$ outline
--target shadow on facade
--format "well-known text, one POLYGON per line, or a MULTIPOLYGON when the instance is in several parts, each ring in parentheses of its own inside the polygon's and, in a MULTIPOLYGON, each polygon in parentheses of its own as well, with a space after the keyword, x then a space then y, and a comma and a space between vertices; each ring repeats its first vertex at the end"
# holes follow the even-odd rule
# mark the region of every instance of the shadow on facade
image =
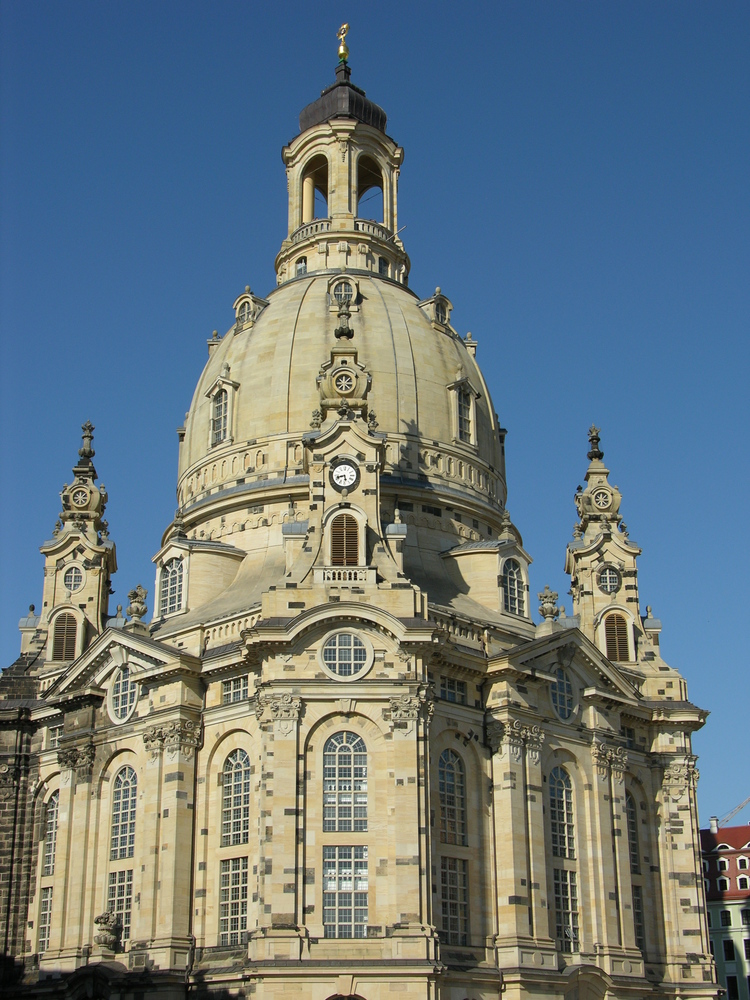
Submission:
POLYGON ((31 976, 29 970, 17 962, 7 959, 0 969, 0 995, 19 999, 28 998, 63 998, 69 1000, 148 1000, 153 997, 165 1000, 183 1000, 188 997, 210 997, 214 1000, 229 1000, 245 994, 242 990, 212 989, 195 981, 188 986, 184 974, 153 971, 132 972, 119 962, 107 962, 88 965, 72 972, 40 976, 35 973, 31 976))

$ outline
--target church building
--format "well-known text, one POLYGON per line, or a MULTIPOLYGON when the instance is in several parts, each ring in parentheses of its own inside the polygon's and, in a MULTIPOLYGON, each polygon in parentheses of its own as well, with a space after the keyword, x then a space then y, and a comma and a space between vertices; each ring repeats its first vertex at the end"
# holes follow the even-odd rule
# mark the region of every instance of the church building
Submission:
POLYGON ((177 510, 156 548, 154 589, 133 588, 125 611, 107 604, 116 561, 88 422, 52 537, 43 542, 42 601, 20 621, 21 655, 0 677, 0 926, 7 997, 297 997, 301 1000, 498 1000, 708 999, 718 993, 707 933, 691 736, 707 714, 689 702, 684 678, 660 658, 661 622, 639 604, 637 544, 629 538, 596 426, 571 474, 579 520, 564 555, 574 613, 565 618, 548 587, 534 601, 529 586, 530 556, 506 505, 505 433, 477 360, 477 342, 453 326, 453 304, 439 288, 425 297, 409 288, 410 261, 398 226, 398 182, 405 152, 386 132, 386 113, 353 84, 343 29, 335 82, 301 112, 299 133, 282 151, 288 182, 288 232, 275 259, 277 287, 263 298, 246 287, 234 301, 235 321, 222 337, 214 334, 179 439, 177 510), (375 221, 358 206, 372 191, 383 210, 375 221))

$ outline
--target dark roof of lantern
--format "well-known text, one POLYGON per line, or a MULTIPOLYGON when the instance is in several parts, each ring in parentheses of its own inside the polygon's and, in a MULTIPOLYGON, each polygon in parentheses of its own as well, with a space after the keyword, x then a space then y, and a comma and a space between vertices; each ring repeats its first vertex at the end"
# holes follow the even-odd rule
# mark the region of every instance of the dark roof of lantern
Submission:
POLYGON ((299 120, 301 132, 331 119, 339 117, 354 118, 385 133, 387 117, 383 109, 367 98, 364 91, 350 83, 351 68, 342 61, 336 68, 336 82, 321 92, 321 96, 302 110, 299 120))

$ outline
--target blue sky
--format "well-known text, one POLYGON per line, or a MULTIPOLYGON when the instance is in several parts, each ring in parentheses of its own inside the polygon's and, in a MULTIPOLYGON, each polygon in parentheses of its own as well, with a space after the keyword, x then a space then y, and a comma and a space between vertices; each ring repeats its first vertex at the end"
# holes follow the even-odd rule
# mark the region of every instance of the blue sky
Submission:
POLYGON ((747 770, 748 669, 746 567, 748 563, 748 318, 750 314, 750 62, 750 6, 745 2, 558 2, 318 4, 180 3, 5 0, 0 9, 0 211, 0 278, 3 555, 0 664, 18 654, 17 620, 41 599, 42 561, 37 548, 51 533, 86 418, 96 424, 96 467, 110 494, 108 517, 119 560, 112 611, 138 581, 153 592, 153 554, 174 511, 178 428, 206 357, 205 339, 232 323, 232 301, 247 283, 262 296, 274 287, 273 259, 286 232, 286 189, 279 149, 297 133, 297 113, 333 79, 337 28, 348 19, 353 80, 389 113, 388 131, 407 151, 400 181, 399 221, 412 262, 411 287, 426 297, 438 284, 454 303, 453 324, 479 341, 478 355, 507 435, 509 509, 533 558, 532 591, 549 582, 571 609, 562 562, 575 518, 573 492, 586 471, 586 429, 596 421, 631 538, 644 548, 639 566, 640 598, 663 620, 662 653, 688 680, 691 699, 712 712, 694 747, 699 754, 701 819, 727 812, 750 793, 747 770))

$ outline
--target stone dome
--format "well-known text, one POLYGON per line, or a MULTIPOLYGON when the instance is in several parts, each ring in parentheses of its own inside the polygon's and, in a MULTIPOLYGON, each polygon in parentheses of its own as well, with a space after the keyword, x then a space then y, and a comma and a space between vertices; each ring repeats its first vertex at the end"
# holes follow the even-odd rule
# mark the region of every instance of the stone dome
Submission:
MULTIPOLYGON (((368 416, 375 411, 378 432, 387 436, 387 471, 438 489, 462 490, 475 501, 499 507, 505 500, 503 446, 491 400, 473 353, 474 341, 465 342, 447 323, 434 320, 449 313, 450 303, 440 294, 422 302, 402 284, 366 273, 354 274, 338 272, 307 274, 287 282, 270 294, 257 319, 243 326, 238 322, 221 338, 209 343, 210 356, 196 387, 180 445, 178 499, 186 513, 202 498, 226 491, 229 503, 250 484, 302 474, 301 443, 312 432, 313 414, 321 409, 320 376, 334 349, 345 343, 356 355, 368 416), (216 445, 213 440, 214 396, 226 385, 231 411, 228 439, 216 445), (457 432, 454 396, 464 387, 472 401, 471 441, 462 443, 457 432), (335 337, 340 320, 334 290, 342 280, 352 289, 350 339, 335 337)), ((329 409, 322 426, 335 421, 338 412, 329 409)))

